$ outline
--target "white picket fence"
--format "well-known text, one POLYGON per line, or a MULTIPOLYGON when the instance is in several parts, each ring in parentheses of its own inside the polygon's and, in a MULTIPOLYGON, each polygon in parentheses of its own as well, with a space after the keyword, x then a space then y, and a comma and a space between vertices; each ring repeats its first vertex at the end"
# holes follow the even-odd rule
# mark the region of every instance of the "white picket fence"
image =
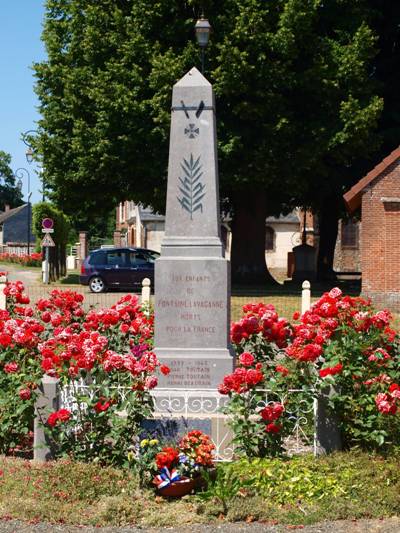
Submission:
MULTIPOLYGON (((231 461, 235 455, 235 447, 232 441, 232 433, 228 425, 229 416, 222 413, 223 408, 227 406, 230 397, 221 394, 215 389, 176 389, 156 388, 151 393, 154 404, 154 420, 161 422, 173 421, 181 422, 180 426, 194 428, 202 422, 207 421, 212 439, 215 446, 214 456, 216 461, 231 461)), ((293 389, 283 392, 277 392, 264 389, 259 389, 252 394, 257 394, 257 410, 261 411, 265 406, 277 401, 286 405, 290 395, 290 410, 286 410, 285 415, 292 424, 292 432, 285 440, 285 449, 289 455, 307 452, 317 453, 317 443, 315 429, 315 420, 317 409, 317 403, 312 390, 306 398, 302 389, 293 389), (293 402, 293 396, 298 397, 293 402)), ((97 397, 95 389, 88 386, 81 380, 70 384, 60 390, 60 405, 74 413, 81 411, 85 412, 88 406, 84 403, 78 404, 77 397, 86 396, 92 400, 97 397)), ((118 396, 122 402, 133 392, 129 387, 118 386, 118 396)))

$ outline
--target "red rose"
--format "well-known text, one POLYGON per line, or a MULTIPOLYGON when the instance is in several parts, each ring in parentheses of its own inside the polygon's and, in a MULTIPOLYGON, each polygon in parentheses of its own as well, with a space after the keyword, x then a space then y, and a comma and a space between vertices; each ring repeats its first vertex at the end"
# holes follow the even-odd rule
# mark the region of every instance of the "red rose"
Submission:
POLYGON ((268 433, 272 433, 276 434, 277 433, 281 430, 282 426, 278 424, 271 423, 266 425, 265 430, 268 433))
POLYGON ((121 333, 125 334, 128 333, 129 329, 130 326, 127 324, 121 324, 120 329, 121 333))
POLYGON ((54 427, 56 424, 58 419, 57 412, 54 412, 50 414, 47 420, 47 422, 50 427, 54 427))
POLYGON ((31 392, 29 389, 25 388, 26 389, 20 389, 19 393, 19 397, 23 400, 29 400, 31 397, 31 392))
POLYGON ((19 369, 19 365, 15 362, 11 362, 4 365, 4 370, 5 372, 10 374, 12 373, 16 373, 19 369))
POLYGON ((244 366, 251 366, 254 362, 254 357, 251 353, 247 352, 245 352, 240 355, 239 360, 240 364, 241 364, 244 366))
POLYGON ((162 374, 168 376, 170 372, 170 368, 166 365, 161 365, 160 368, 160 370, 162 374))
POLYGON ((320 370, 319 373, 320 377, 324 378, 325 377, 329 375, 334 375, 342 372, 343 366, 341 363, 339 363, 333 367, 328 367, 320 370))
POLYGON ((65 409, 60 409, 58 412, 58 420, 60 420, 62 422, 68 421, 69 420, 71 416, 71 412, 69 410, 65 409))
POLYGON ((146 378, 145 383, 145 387, 148 389, 152 389, 156 387, 158 383, 158 380, 156 376, 150 376, 146 378))
POLYGON ((281 365, 277 365, 275 368, 275 371, 282 374, 284 376, 288 375, 289 371, 287 368, 281 365))
POLYGON ((111 404, 111 402, 109 401, 104 401, 104 398, 95 403, 94 410, 98 413, 104 412, 108 410, 111 404))

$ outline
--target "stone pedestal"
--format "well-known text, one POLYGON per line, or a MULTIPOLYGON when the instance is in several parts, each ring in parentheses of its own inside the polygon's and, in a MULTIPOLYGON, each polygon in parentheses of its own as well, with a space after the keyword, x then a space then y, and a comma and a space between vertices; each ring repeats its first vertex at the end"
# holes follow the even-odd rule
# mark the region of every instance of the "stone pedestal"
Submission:
POLYGON ((37 398, 35 405, 34 434, 34 460, 41 461, 48 461, 54 458, 54 454, 48 437, 45 432, 43 425, 46 421, 50 412, 55 411, 59 409, 59 380, 45 375, 42 379, 40 387, 40 392, 37 398))
POLYGON ((169 388, 217 388, 225 375, 232 372, 232 358, 229 348, 229 319, 230 311, 227 296, 229 288, 229 266, 227 261, 221 258, 161 258, 156 262, 155 287, 156 300, 155 311, 157 317, 155 338, 158 357, 172 369, 168 376, 160 376, 159 386, 169 388))

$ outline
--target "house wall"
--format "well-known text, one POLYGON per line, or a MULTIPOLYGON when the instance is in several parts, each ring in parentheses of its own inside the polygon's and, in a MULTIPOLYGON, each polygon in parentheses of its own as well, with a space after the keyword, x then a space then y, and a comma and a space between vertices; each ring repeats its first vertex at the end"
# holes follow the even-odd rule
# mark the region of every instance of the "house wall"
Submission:
POLYGON ((400 227, 400 164, 398 160, 388 167, 377 180, 365 190, 362 196, 362 225, 361 254, 362 280, 362 295, 371 298, 377 307, 387 307, 395 311, 400 311, 400 247, 399 243, 400 227))
POLYGON ((299 223, 285 223, 267 222, 267 227, 271 227, 275 231, 274 240, 274 246, 273 250, 266 250, 265 255, 268 268, 273 269, 287 269, 288 252, 291 252, 294 246, 300 244, 301 240, 301 235, 299 231, 299 223))
MULTIPOLYGON (((4 221, 3 226, 3 243, 5 244, 9 242, 18 243, 27 243, 28 217, 28 206, 26 205, 19 211, 14 215, 8 219, 4 221)), ((30 242, 33 243, 35 242, 35 236, 31 233, 30 238, 30 242)), ((30 213, 31 218, 30 223, 32 229, 32 214, 30 213)), ((30 209, 31 212, 31 206, 30 209)))
POLYGON ((145 240, 146 238, 146 248, 159 252, 161 251, 161 243, 164 236, 164 229, 165 225, 164 222, 150 222, 146 224, 145 240))

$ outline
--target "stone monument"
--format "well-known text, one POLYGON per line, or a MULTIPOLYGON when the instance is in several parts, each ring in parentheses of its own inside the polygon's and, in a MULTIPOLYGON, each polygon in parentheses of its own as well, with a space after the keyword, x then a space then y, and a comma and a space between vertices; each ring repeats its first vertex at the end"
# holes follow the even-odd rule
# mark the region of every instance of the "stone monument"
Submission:
POLYGON ((172 372, 167 376, 160 376, 159 387, 164 388, 199 389, 215 389, 226 374, 233 372, 233 359, 229 341, 230 309, 230 265, 224 257, 220 226, 215 108, 214 96, 212 86, 196 68, 192 68, 173 88, 169 158, 165 234, 162 244, 161 255, 155 266, 155 351, 161 362, 168 365, 172 372))

